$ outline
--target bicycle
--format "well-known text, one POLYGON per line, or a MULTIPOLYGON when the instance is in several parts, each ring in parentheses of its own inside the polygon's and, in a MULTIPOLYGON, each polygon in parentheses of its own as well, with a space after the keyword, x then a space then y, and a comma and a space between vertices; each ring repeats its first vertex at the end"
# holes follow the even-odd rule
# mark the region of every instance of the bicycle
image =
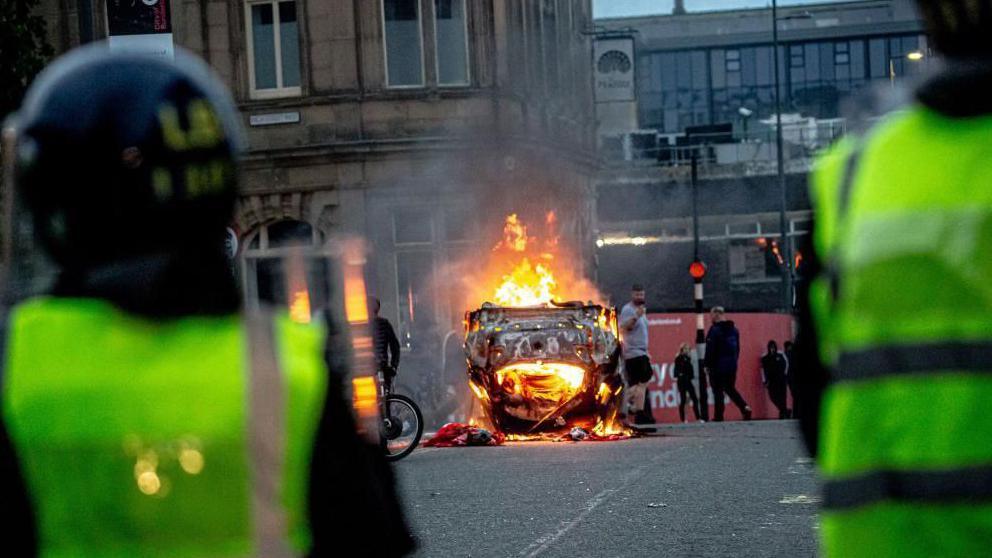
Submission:
POLYGON ((386 380, 385 370, 379 369, 377 374, 381 423, 380 437, 383 450, 388 461, 397 461, 410 454, 418 445, 423 433, 424 425, 422 412, 415 402, 407 396, 392 393, 392 382, 386 380))

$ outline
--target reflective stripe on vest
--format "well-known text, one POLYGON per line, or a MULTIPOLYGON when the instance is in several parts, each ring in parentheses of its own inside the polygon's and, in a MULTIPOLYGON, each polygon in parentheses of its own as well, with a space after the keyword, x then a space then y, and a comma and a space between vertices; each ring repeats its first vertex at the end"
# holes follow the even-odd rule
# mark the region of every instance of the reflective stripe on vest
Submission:
POLYGON ((266 313, 255 313, 246 320, 248 334, 250 362, 249 369, 249 392, 250 412, 248 418, 248 442, 253 466, 251 472, 254 553, 259 557, 286 558, 292 555, 286 540, 287 519, 279 495, 280 473, 283 469, 285 414, 286 410, 282 383, 276 351, 271 317, 266 313))
MULTIPOLYGON (((254 449, 249 443, 250 392, 245 326, 239 317, 193 317, 154 323, 121 313, 106 303, 90 299, 34 299, 16 307, 10 317, 2 408, 35 507, 43 556, 249 556, 262 550, 254 498, 254 449)), ((277 318, 273 335, 284 397, 280 397, 285 418, 281 465, 274 498, 284 506, 283 532, 299 552, 309 547, 309 529, 306 523, 306 488, 312 444, 327 382, 320 358, 320 333, 277 318)))
MULTIPOLYGON (((849 204, 855 176, 863 151, 860 140, 854 146, 845 165, 838 202, 838 221, 842 221, 847 214, 849 204)), ((831 300, 836 301, 839 295, 840 283, 840 271, 836 256, 827 258, 826 271, 829 283, 831 300)))
POLYGON ((903 346, 887 346, 842 353, 832 376, 833 381, 846 381, 869 380, 898 375, 915 374, 933 374, 943 372, 978 374, 992 373, 992 342, 950 342, 903 346))
POLYGON ((848 479, 827 481, 824 486, 824 507, 831 510, 837 510, 855 508, 889 500, 941 503, 992 502, 992 466, 984 466, 940 471, 876 471, 848 479))

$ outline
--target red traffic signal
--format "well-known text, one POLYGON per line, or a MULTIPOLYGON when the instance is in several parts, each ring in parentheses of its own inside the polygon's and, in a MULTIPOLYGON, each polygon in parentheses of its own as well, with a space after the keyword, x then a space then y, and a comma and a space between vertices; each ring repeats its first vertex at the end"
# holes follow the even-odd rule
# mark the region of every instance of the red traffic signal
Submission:
POLYGON ((707 269, 705 264, 697 259, 693 261, 689 267, 689 272, 691 276, 694 280, 700 280, 704 278, 707 269))

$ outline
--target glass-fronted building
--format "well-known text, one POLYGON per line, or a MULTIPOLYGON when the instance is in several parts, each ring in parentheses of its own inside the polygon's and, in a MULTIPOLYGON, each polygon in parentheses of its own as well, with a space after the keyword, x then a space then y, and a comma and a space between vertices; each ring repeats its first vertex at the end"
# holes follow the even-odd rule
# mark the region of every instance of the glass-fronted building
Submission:
POLYGON ((707 264, 706 303, 742 311, 787 311, 790 298, 785 276, 807 253, 812 220, 807 173, 818 155, 853 124, 860 125, 893 107, 911 81, 936 68, 913 0, 862 0, 781 7, 775 19, 770 8, 693 12, 694 3, 686 2, 687 13, 598 20, 597 26, 607 38, 630 37, 634 47, 636 100, 597 102, 600 150, 606 163, 596 182, 597 280, 603 292, 622 301, 633 277, 643 281, 652 307, 678 312, 692 309, 694 285, 686 270, 696 254, 707 264), (778 148, 775 129, 775 82, 779 82, 782 118, 782 181, 778 176, 778 148), (778 80, 775 74, 775 25, 778 32, 778 80))
MULTIPOLYGON (((705 48, 640 52, 638 56, 638 97, 640 126, 644 129, 656 129, 664 133, 679 133, 689 126, 734 122, 741 118, 740 109, 745 108, 762 118, 775 113, 774 94, 775 81, 773 44, 767 43, 733 45, 705 48)), ((841 100, 871 83, 921 73, 925 63, 908 60, 907 54, 926 51, 926 38, 918 33, 787 42, 779 46, 779 79, 783 112, 824 119, 841 117, 841 100)))
POLYGON ((637 128, 671 135, 683 133, 687 127, 731 123, 737 127, 745 117, 753 121, 771 118, 775 112, 774 26, 778 27, 779 77, 783 113, 826 120, 843 116, 844 99, 873 84, 885 85, 888 80, 900 81, 905 77, 923 74, 930 64, 927 43, 913 0, 864 0, 843 2, 828 2, 779 8, 775 22, 770 8, 713 11, 644 17, 600 20, 601 27, 613 33, 628 32, 636 44, 637 128), (924 58, 912 60, 906 55, 920 52, 924 58))

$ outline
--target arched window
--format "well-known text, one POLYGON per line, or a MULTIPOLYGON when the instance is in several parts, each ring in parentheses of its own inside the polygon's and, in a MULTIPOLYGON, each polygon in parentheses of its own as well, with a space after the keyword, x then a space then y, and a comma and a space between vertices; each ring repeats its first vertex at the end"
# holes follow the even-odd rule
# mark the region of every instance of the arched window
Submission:
POLYGON ((295 220, 284 220, 261 226, 248 237, 244 256, 243 277, 246 302, 250 307, 263 303, 286 307, 294 320, 305 322, 326 305, 328 298, 328 261, 313 249, 321 244, 319 232, 309 223, 295 220))
POLYGON ((284 220, 261 226, 250 235, 245 256, 263 257, 272 255, 281 248, 312 246, 319 244, 318 237, 313 227, 306 222, 294 220, 284 220))

